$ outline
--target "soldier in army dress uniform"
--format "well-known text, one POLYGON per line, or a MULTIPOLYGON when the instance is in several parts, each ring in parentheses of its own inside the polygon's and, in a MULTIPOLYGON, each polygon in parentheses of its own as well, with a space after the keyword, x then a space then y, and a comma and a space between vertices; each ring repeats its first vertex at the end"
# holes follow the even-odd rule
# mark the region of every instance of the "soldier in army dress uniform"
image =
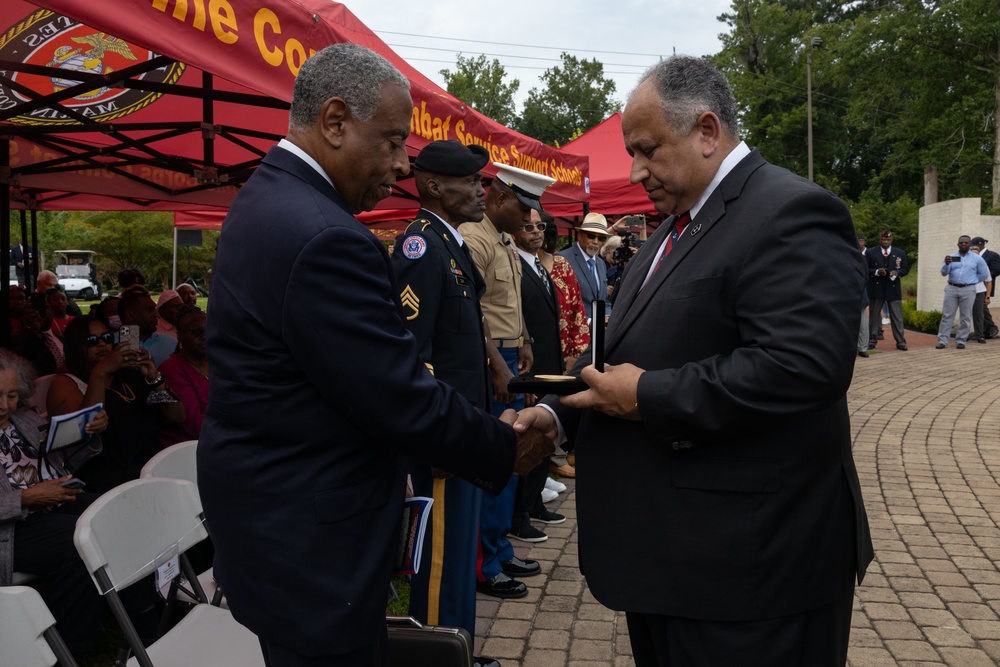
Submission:
MULTIPOLYGON (((455 388, 475 406, 489 411, 492 391, 485 344, 486 336, 479 301, 486 283, 472 260, 456 227, 463 222, 481 222, 486 207, 481 170, 490 159, 486 149, 476 145, 467 146, 453 140, 432 142, 421 151, 413 167, 422 209, 403 235, 397 238, 392 260, 397 276, 405 318, 418 343, 421 358, 435 377, 455 388)), ((476 569, 479 519, 482 491, 463 479, 446 476, 428 466, 412 463, 410 469, 415 494, 434 498, 421 567, 411 582, 410 613, 422 623, 466 628, 472 637, 475 633, 476 569)), ((477 665, 499 665, 490 659, 476 658, 477 665)))

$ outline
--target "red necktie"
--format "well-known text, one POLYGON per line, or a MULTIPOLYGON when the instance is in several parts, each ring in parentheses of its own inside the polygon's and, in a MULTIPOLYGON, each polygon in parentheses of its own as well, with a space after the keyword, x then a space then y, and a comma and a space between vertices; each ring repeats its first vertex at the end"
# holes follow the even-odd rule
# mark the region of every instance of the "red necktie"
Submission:
POLYGON ((664 259, 672 249, 672 246, 683 232, 687 225, 691 221, 691 217, 689 213, 684 213, 677 218, 674 224, 674 228, 668 238, 664 248, 653 271, 650 275, 653 275, 658 270, 664 259))
POLYGON ((648 275, 646 280, 639 289, 645 288, 644 287, 660 267, 663 262, 664 258, 668 255, 676 241, 683 232, 687 225, 691 221, 691 217, 689 213, 684 213, 676 218, 671 231, 667 239, 662 252, 653 269, 648 275))
POLYGON ((888 258, 889 256, 889 252, 888 250, 884 250, 883 253, 884 258, 888 258))

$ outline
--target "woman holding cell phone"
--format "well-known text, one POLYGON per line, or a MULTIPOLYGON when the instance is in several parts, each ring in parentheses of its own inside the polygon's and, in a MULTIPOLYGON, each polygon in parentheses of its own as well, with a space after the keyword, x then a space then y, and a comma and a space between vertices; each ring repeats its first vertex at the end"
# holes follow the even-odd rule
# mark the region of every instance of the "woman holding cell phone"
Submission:
POLYGON ((161 374, 157 370, 148 351, 125 339, 114 348, 114 337, 102 320, 92 316, 75 318, 67 327, 64 336, 67 372, 53 379, 47 398, 48 411, 51 416, 66 414, 102 402, 109 417, 108 428, 103 437, 104 445, 102 453, 89 461, 77 472, 77 476, 86 482, 88 491, 104 492, 126 481, 137 479, 142 466, 159 450, 155 436, 162 425, 184 422, 185 416, 184 407, 171 392, 161 374))

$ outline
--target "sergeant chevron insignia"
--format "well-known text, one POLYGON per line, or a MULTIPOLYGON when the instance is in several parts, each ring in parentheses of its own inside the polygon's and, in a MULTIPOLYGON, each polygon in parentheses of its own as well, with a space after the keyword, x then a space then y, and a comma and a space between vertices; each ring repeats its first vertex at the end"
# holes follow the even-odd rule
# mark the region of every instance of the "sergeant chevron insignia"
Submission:
POLYGON ((401 302, 402 306, 407 307, 413 311, 412 314, 406 317, 407 321, 415 319, 419 314, 419 308, 420 300, 413 291, 410 285, 407 285, 401 294, 401 302))

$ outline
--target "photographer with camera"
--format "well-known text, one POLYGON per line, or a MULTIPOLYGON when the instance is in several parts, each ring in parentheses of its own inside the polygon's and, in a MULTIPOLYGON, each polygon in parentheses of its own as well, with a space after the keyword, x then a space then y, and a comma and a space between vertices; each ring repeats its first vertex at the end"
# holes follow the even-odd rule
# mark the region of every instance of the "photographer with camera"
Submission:
POLYGON ((611 231, 616 234, 608 239, 601 251, 601 255, 608 264, 608 305, 613 304, 624 272, 625 266, 645 240, 645 218, 641 215, 625 215, 611 226, 611 231), (640 234, 636 234, 631 230, 634 225, 639 225, 640 234))

